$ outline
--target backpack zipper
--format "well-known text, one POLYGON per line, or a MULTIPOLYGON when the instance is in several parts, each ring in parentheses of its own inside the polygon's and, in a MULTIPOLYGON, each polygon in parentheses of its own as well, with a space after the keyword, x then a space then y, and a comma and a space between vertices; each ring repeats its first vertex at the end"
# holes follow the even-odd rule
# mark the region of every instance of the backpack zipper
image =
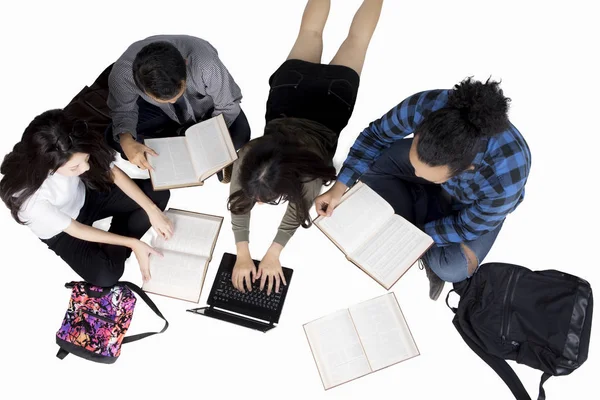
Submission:
POLYGON ((511 285, 513 277, 515 271, 513 268, 510 273, 506 291, 505 294, 503 302, 503 312, 502 321, 500 329, 500 335, 504 341, 505 338, 503 334, 504 332, 504 328, 507 316, 507 309, 506 305, 508 297, 509 292, 511 288, 511 285))
POLYGON ((111 323, 115 324, 116 322, 108 317, 103 316, 87 310, 81 310, 81 312, 89 315, 100 320, 111 323))
POLYGON ((514 297, 516 290, 517 284, 521 274, 521 271, 519 270, 516 275, 514 281, 511 294, 509 303, 507 309, 508 307, 508 319, 506 329, 505 337, 509 336, 511 322, 510 315, 510 308, 512 308, 512 305, 514 297))

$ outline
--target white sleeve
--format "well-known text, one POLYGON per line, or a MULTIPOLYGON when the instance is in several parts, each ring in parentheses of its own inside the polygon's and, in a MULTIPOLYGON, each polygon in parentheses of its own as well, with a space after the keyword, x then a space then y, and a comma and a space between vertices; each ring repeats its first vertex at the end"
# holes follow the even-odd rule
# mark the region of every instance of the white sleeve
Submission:
POLYGON ((48 239, 62 232, 71 224, 72 218, 45 200, 38 200, 34 197, 27 201, 19 213, 19 217, 40 239, 48 239))

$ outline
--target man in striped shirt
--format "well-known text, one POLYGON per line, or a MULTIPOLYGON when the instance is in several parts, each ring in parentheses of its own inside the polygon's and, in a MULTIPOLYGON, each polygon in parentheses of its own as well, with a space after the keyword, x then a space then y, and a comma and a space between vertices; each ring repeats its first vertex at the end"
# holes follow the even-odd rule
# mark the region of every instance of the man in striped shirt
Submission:
POLYGON ((521 203, 530 167, 530 151, 519 131, 509 122, 507 115, 509 99, 505 97, 498 83, 489 80, 485 83, 467 79, 450 90, 430 90, 410 96, 364 130, 354 143, 333 187, 315 200, 317 211, 320 215, 331 215, 346 189, 354 184, 359 178, 377 192, 394 207, 395 212, 419 226, 433 238, 435 244, 421 259, 430 281, 430 297, 436 300, 443 289, 444 281, 457 282, 468 278, 473 274, 494 243, 506 216, 521 203), (414 133, 414 138, 405 138, 414 133))
POLYGON ((141 169, 150 169, 145 153, 156 154, 153 150, 142 144, 144 137, 166 137, 182 133, 186 126, 222 114, 230 132, 236 151, 250 140, 250 129, 247 119, 240 106, 242 95, 240 89, 218 57, 217 51, 206 41, 195 37, 183 35, 161 35, 147 38, 132 44, 114 64, 109 77, 109 92, 108 105, 111 110, 112 128, 107 134, 107 141, 127 159, 141 169))

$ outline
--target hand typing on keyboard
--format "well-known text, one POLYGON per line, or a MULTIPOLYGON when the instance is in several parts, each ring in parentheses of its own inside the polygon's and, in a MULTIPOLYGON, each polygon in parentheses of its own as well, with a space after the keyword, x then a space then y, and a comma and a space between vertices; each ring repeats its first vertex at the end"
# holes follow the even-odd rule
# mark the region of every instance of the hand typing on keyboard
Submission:
POLYGON ((273 288, 273 284, 275 284, 275 292, 279 293, 280 284, 282 281, 284 285, 287 285, 279 258, 280 253, 283 248, 280 244, 274 242, 269 249, 259 264, 258 272, 255 279, 260 279, 260 290, 262 291, 267 283, 267 295, 271 294, 273 288))
POLYGON ((245 286, 250 293, 252 290, 252 283, 257 279, 257 270, 248 250, 247 249, 247 241, 246 244, 246 251, 240 252, 240 246, 238 246, 238 253, 232 273, 231 280, 233 287, 245 294, 245 286))
POLYGON ((250 291, 242 292, 234 288, 231 283, 232 277, 230 273, 223 271, 217 276, 216 291, 215 289, 213 300, 220 303, 227 303, 230 305, 240 305, 243 307, 250 305, 269 310, 278 310, 281 300, 281 293, 274 293, 271 295, 267 295, 265 291, 258 290, 258 282, 254 282, 254 290, 250 291))
POLYGON ((267 295, 270 295, 273 290, 274 285, 275 293, 279 293, 281 283, 287 285, 281 264, 279 260, 279 254, 284 247, 277 243, 273 243, 263 258, 259 265, 258 272, 249 252, 248 242, 237 242, 237 258, 231 276, 231 280, 233 287, 243 293, 252 291, 252 283, 260 279, 260 291, 264 290, 267 285, 267 295))

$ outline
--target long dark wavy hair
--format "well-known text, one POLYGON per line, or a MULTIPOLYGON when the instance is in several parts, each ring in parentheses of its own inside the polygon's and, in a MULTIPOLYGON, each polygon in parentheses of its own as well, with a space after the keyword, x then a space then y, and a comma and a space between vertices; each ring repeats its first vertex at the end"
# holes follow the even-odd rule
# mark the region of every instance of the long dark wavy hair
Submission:
POLYGON ((250 142, 241 161, 238 179, 241 185, 241 189, 231 194, 228 201, 228 208, 232 214, 244 214, 249 212, 258 201, 265 203, 287 201, 296 208, 297 223, 305 228, 310 227, 311 223, 309 214, 310 204, 304 201, 304 183, 319 179, 326 185, 336 179, 336 171, 331 163, 331 159, 325 159, 315 152, 308 149, 319 145, 323 140, 308 139, 308 135, 326 137, 336 136, 322 125, 306 120, 290 118, 272 120, 265 129, 265 135, 250 142))
POLYGON ((47 111, 36 117, 25 130, 21 139, 14 147, 12 152, 6 155, 0 167, 0 173, 4 175, 0 181, 0 196, 2 200, 10 210, 13 218, 20 224, 25 224, 18 217, 19 210, 25 201, 38 190, 47 177, 70 160, 73 155, 77 153, 89 154, 90 169, 80 176, 82 180, 89 189, 100 191, 108 191, 113 181, 113 177, 110 171, 110 164, 114 159, 114 153, 105 143, 102 136, 87 129, 87 124, 83 121, 73 120, 66 116, 63 110, 58 109, 47 111))

